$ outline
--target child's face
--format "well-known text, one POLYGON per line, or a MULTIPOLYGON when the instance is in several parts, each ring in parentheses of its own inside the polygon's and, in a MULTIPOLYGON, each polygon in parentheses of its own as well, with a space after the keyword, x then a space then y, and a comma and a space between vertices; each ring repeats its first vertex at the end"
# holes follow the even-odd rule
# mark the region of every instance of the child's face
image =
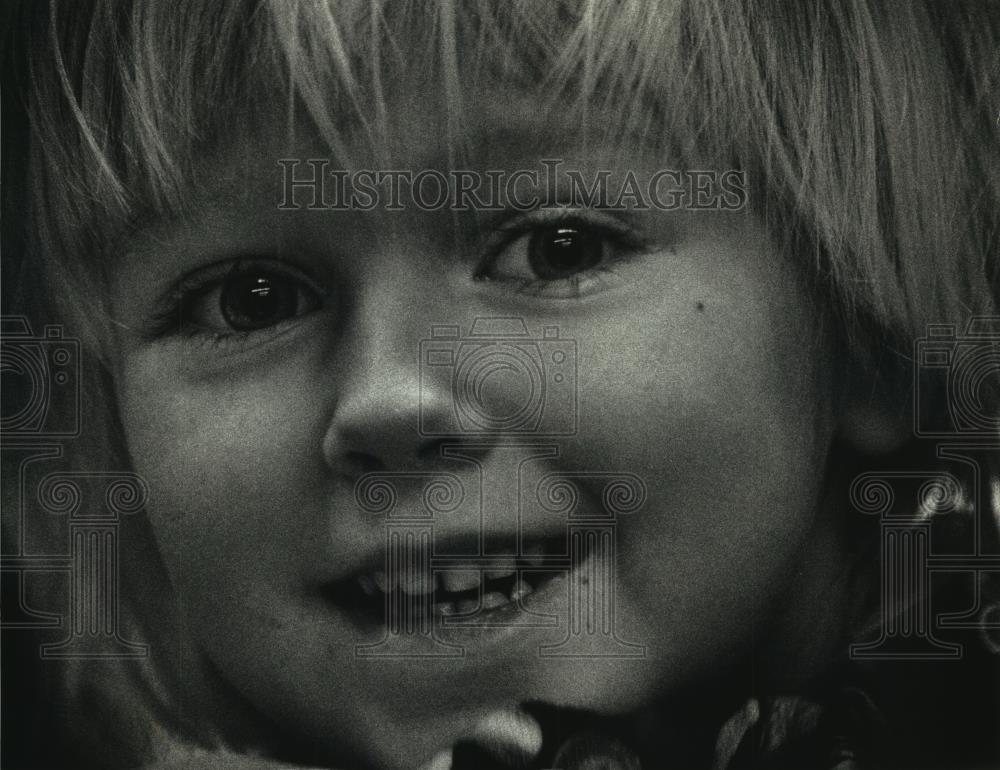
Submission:
MULTIPOLYGON (((327 747, 343 747, 386 767, 409 767, 451 743, 488 712, 532 699, 611 712, 632 708, 718 674, 745 653, 773 616, 803 617, 831 563, 832 539, 818 514, 823 464, 833 431, 825 350, 810 295, 758 223, 745 213, 702 211, 605 213, 576 209, 561 223, 549 212, 472 215, 447 212, 281 211, 281 157, 328 157, 315 142, 291 149, 263 138, 232 142, 218 166, 206 167, 192 220, 156 223, 134 240, 116 288, 115 311, 135 333, 122 335, 117 384, 131 456, 152 489, 150 522, 195 640, 228 680, 262 710, 327 747), (418 433, 421 403, 432 421, 453 414, 450 368, 422 369, 420 346, 434 324, 457 324, 465 336, 479 317, 520 317, 534 339, 548 326, 576 344, 577 433, 553 440, 560 453, 524 465, 522 485, 553 472, 633 473, 645 482, 645 507, 618 520, 615 613, 619 639, 646 646, 643 658, 542 657, 538 648, 566 637, 566 579, 536 582, 534 609, 560 617, 558 628, 509 628, 465 635, 465 657, 358 657, 355 645, 380 641, 384 633, 330 587, 353 583, 380 567, 386 547, 385 520, 357 505, 354 484, 365 471, 455 473, 471 492, 479 489, 474 464, 439 457, 439 443, 418 433), (169 301, 181 278, 196 287, 180 312, 169 301), (260 329, 231 333, 230 322, 260 329)), ((602 166, 600 150, 588 151, 513 106, 513 96, 496 91, 488 102, 465 107, 483 118, 475 167, 513 170, 558 157, 588 178, 602 166)), ((517 449, 478 448, 484 476, 482 513, 502 552, 513 545, 517 449)), ((430 111, 400 102, 390 114, 406 132, 395 159, 401 169, 447 168, 441 121, 430 111)), ((436 517, 435 539, 453 552, 481 530, 479 504, 436 517)), ((549 541, 565 532, 565 515, 527 506, 521 528, 526 547, 549 541)), ((613 167, 645 174, 672 164, 637 147, 613 167)), ((525 383, 500 372, 486 398, 502 402, 525 383)), ((420 511, 420 486, 398 482, 398 511, 420 511)), ((600 487, 583 484, 581 510, 600 513, 600 487)), ((797 667, 794 649, 782 664, 797 667)))

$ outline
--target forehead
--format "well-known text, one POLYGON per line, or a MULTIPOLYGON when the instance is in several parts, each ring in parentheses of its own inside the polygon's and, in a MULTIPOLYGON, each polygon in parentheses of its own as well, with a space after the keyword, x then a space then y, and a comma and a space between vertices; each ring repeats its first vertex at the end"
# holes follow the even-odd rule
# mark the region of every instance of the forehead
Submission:
MULTIPOLYGON (((474 169, 478 171, 526 169, 545 174, 541 161, 561 163, 561 171, 573 170, 590 175, 604 169, 613 174, 649 172, 663 167, 675 168, 703 159, 684 154, 664 137, 612 136, 606 131, 590 131, 581 119, 581 106, 570 100, 541 101, 536 91, 520 84, 493 79, 487 87, 465 88, 460 100, 461 112, 457 113, 434 84, 425 84, 425 90, 395 89, 384 96, 385 117, 377 124, 348 120, 338 121, 334 112, 324 113, 319 121, 301 104, 294 113, 284 112, 280 104, 234 124, 229 135, 199 150, 187 186, 212 197, 222 190, 268 189, 274 199, 288 163, 298 164, 298 176, 311 173, 310 161, 321 162, 330 170, 353 172, 363 170, 420 172, 426 170, 474 169)), ((592 106, 586 111, 594 126, 613 126, 618 117, 614 111, 592 106)), ((170 217, 174 212, 163 210, 150 213, 170 217)))
MULTIPOLYGON (((598 148, 607 156, 600 164, 616 169, 633 162, 640 147, 666 161, 692 157, 718 166, 732 145, 725 129, 692 105, 692 94, 709 93, 680 61, 678 44, 669 40, 681 30, 668 15, 650 26, 653 3, 641 13, 632 2, 598 19, 573 10, 577 3, 532 3, 515 1, 474 7, 470 4, 372 4, 384 22, 375 33, 363 22, 366 3, 302 4, 299 15, 284 13, 276 3, 254 18, 244 50, 227 35, 213 43, 202 29, 184 30, 185 58, 201 46, 218 53, 199 78, 180 65, 176 52, 164 52, 161 74, 138 71, 128 76, 148 83, 152 97, 145 102, 123 101, 118 145, 135 149, 113 166, 131 196, 128 226, 191 212, 193 188, 236 187, 256 179, 271 185, 279 157, 327 157, 339 168, 473 168, 527 161, 572 149, 595 162, 598 148)), ((104 179, 104 166, 96 164, 93 177, 104 179)), ((95 208, 111 196, 94 195, 95 208)), ((125 77, 118 71, 108 82, 125 77)), ((143 60, 129 64, 142 70, 143 60)))
POLYGON ((624 161, 646 151, 666 150, 670 145, 661 138, 616 135, 617 113, 597 107, 588 111, 595 128, 582 120, 581 108, 573 102, 542 100, 534 90, 524 88, 518 84, 497 80, 484 87, 468 88, 462 95, 459 108, 445 102, 442 94, 428 90, 415 98, 413 92, 387 95, 385 101, 386 115, 376 124, 318 122, 300 112, 294 128, 271 117, 261 121, 247 137, 251 143, 277 154, 293 151, 303 158, 308 153, 331 159, 340 167, 393 168, 402 163, 442 169, 510 161, 519 158, 526 160, 557 156, 575 149, 611 164, 617 155, 624 161))
POLYGON ((209 181, 219 158, 231 159, 233 148, 270 147, 246 154, 234 174, 268 174, 262 157, 318 153, 342 166, 391 168, 398 164, 473 166, 529 148, 537 156, 551 152, 548 146, 617 147, 628 157, 639 144, 665 157, 695 158, 718 167, 732 162, 734 144, 754 132, 729 120, 739 107, 726 101, 753 89, 734 90, 728 72, 753 72, 752 68, 722 69, 708 60, 725 52, 711 44, 693 46, 701 13, 673 0, 616 2, 507 0, 500 2, 389 3, 378 0, 261 4, 247 0, 220 0, 214 22, 161 11, 155 5, 135 4, 130 23, 102 28, 102 18, 78 45, 94 52, 95 72, 85 80, 85 102, 106 107, 84 117, 114 140, 98 151, 89 132, 64 125, 67 157, 76 156, 68 179, 62 163, 50 170, 68 199, 75 188, 94 192, 86 202, 71 201, 83 221, 109 223, 91 260, 96 261, 120 232, 153 216, 173 216, 190 208, 191 180, 209 181), (118 52, 134 50, 140 32, 146 56, 126 57, 118 52), (416 149, 432 156, 416 160, 416 149))
MULTIPOLYGON (((205 149, 194 164, 180 209, 150 207, 134 220, 117 253, 126 259, 137 244, 155 245, 160 239, 172 240, 184 232, 211 233, 223 245, 231 236, 230 229, 244 230, 245 223, 234 212, 270 212, 285 221, 294 216, 308 220, 331 219, 332 211, 313 211, 305 204, 293 206, 294 211, 278 212, 280 202, 286 199, 289 172, 295 179, 312 178, 316 162, 326 174, 325 191, 335 190, 332 172, 347 171, 353 181, 366 171, 406 173, 409 180, 426 171, 454 172, 475 171, 481 196, 488 190, 490 171, 503 174, 504 183, 522 170, 537 175, 536 189, 543 195, 552 181, 560 191, 567 183, 567 174, 577 174, 587 186, 600 174, 608 173, 612 188, 618 190, 626 173, 643 179, 663 168, 679 168, 681 159, 640 141, 610 143, 582 131, 574 105, 539 109, 533 93, 517 85, 497 82, 490 90, 470 91, 463 100, 466 118, 459 125, 451 121, 449 111, 433 98, 417 98, 409 91, 387 97, 389 126, 374 142, 370 128, 352 123, 332 140, 304 114, 298 113, 291 122, 277 110, 258 114, 255 121, 238 124, 231 136, 205 149)), ((352 221, 381 219, 382 206, 366 217, 354 211, 352 221)), ((390 217, 396 223, 409 218, 397 216, 390 217)), ((292 200, 308 199, 309 191, 292 200)))

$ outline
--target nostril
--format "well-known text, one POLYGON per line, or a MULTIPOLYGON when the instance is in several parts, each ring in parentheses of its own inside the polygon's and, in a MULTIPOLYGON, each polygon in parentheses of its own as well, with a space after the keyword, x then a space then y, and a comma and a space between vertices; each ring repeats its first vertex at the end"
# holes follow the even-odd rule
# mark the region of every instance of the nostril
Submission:
POLYGON ((342 472, 349 477, 356 478, 368 473, 382 471, 386 470, 386 465, 377 457, 364 452, 354 451, 347 451, 341 458, 342 468, 342 472))

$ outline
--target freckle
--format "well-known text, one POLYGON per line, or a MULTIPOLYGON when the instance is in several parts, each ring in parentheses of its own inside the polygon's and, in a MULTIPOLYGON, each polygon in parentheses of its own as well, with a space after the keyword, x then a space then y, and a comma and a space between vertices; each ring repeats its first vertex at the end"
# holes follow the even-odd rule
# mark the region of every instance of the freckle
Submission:
POLYGON ((698 302, 697 302, 695 308, 699 311, 704 311, 705 307, 704 303, 700 301, 698 302))

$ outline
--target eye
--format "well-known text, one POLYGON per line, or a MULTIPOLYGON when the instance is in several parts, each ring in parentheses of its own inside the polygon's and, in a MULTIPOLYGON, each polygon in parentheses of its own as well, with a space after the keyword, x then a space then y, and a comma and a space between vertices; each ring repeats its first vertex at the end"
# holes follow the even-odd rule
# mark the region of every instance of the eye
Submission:
POLYGON ((562 209, 543 210, 539 209, 528 213, 499 228, 499 234, 488 248, 488 258, 476 277, 481 280, 513 282, 524 293, 557 298, 579 297, 600 288, 602 278, 613 272, 616 264, 644 249, 645 245, 631 227, 617 217, 593 208, 572 213, 562 209))
POLYGON ((219 295, 219 309, 228 326, 237 331, 252 331, 272 326, 301 314, 310 304, 303 288, 288 277, 261 269, 232 274, 223 282, 219 295))
POLYGON ((605 241, 599 234, 583 228, 557 226, 542 229, 532 233, 528 239, 527 248, 528 263, 537 277, 544 280, 564 279, 582 271, 590 269, 598 265, 604 260, 605 241))
POLYGON ((173 306, 162 314, 162 328, 157 329, 161 335, 176 331, 190 336, 209 335, 217 339, 269 329, 319 309, 324 302, 324 293, 304 274, 287 263, 270 260, 242 260, 210 267, 183 280, 176 292, 173 306))

